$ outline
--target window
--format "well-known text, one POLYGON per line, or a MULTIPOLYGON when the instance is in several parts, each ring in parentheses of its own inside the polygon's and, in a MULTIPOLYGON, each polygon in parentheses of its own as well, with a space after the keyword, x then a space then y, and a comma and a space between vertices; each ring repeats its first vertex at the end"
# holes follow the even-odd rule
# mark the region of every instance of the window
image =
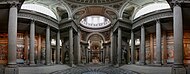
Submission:
POLYGON ((98 16, 94 15, 92 16, 88 16, 82 19, 80 22, 83 26, 90 28, 102 28, 107 26, 112 22, 107 18, 102 16, 98 16))

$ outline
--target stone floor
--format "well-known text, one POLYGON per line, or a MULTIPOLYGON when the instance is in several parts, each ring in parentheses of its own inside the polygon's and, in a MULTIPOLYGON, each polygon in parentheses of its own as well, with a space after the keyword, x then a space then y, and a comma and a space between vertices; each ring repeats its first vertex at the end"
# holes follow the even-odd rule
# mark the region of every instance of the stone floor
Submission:
POLYGON ((19 74, 48 74, 55 71, 64 70, 70 68, 69 66, 65 65, 51 65, 49 66, 40 66, 36 67, 38 66, 30 67, 19 67, 19 74))
MULTIPOLYGON (((59 64, 61 65, 53 65, 47 66, 43 65, 37 66, 19 66, 19 74, 171 74, 171 69, 173 68, 169 67, 164 67, 148 66, 146 65, 147 66, 131 65, 124 65, 118 68, 119 67, 115 67, 108 64, 106 65, 97 64, 79 65, 75 67, 72 67, 72 68, 67 65, 63 65, 59 64)), ((5 73, 1 73, 0 71, 0 74, 4 74, 5 73)), ((190 67, 186 68, 189 69, 190 69, 190 67)))
POLYGON ((129 70, 137 72, 143 74, 171 74, 172 68, 173 67, 163 67, 159 66, 161 67, 155 66, 145 66, 131 65, 124 65, 119 68, 121 68, 125 70, 129 70))
POLYGON ((57 71, 50 73, 53 74, 139 74, 139 73, 128 70, 123 70, 125 69, 118 68, 108 65, 104 66, 98 65, 93 65, 89 66, 91 65, 87 65, 85 66, 79 66, 72 68, 64 70, 57 71))

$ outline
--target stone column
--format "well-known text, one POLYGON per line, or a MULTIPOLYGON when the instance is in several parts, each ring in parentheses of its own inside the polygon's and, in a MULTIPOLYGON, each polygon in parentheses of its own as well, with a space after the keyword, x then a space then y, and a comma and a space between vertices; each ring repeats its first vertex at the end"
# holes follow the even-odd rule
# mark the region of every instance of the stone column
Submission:
POLYGON ((134 64, 135 64, 135 38, 134 33, 131 29, 131 63, 134 64))
POLYGON ((77 42, 78 54, 78 64, 82 63, 81 62, 81 51, 80 38, 81 40, 80 30, 77 35, 77 42))
POLYGON ((117 65, 118 67, 121 62, 121 45, 122 41, 121 43, 122 39, 121 32, 121 28, 118 28, 118 39, 117 37, 118 41, 117 54, 117 65))
POLYGON ((70 61, 70 63, 72 67, 74 66, 73 59, 74 58, 73 53, 73 30, 74 29, 70 28, 69 33, 69 44, 70 42, 69 47, 70 49, 68 50, 70 51, 69 54, 70 56, 69 55, 70 61))
POLYGON ((160 21, 158 19, 156 22, 156 64, 160 64, 161 66, 162 56, 161 43, 161 28, 160 21))
POLYGON ((174 56, 175 54, 174 61, 174 65, 183 65, 183 57, 184 59, 183 54, 183 25, 182 14, 182 10, 180 6, 179 5, 175 5, 177 6, 174 6, 173 10, 174 14, 174 20, 173 18, 174 22, 174 27, 173 25, 174 29, 174 56))
POLYGON ((8 67, 6 67, 4 73, 7 74, 17 74, 18 72, 18 68, 16 64, 17 64, 16 61, 17 57, 16 59, 17 54, 16 56, 17 50, 16 52, 17 48, 17 10, 18 12, 17 6, 18 5, 14 4, 10 7, 9 13, 8 28, 8 67))
POLYGON ((56 44, 56 64, 59 64, 60 62, 60 31, 58 29, 57 33, 56 44))
POLYGON ((105 56, 105 60, 107 63, 107 59, 109 58, 109 45, 106 46, 105 56))
POLYGON ((17 12, 18 8, 17 10, 17 5, 13 5, 10 9, 9 11, 9 15, 8 28, 8 66, 11 67, 16 67, 16 61, 17 57, 16 59, 17 54, 16 56, 17 50, 16 52, 17 48, 17 12))
POLYGON ((140 65, 145 65, 145 31, 144 26, 141 26, 141 37, 140 41, 141 39, 140 44, 141 42, 140 47, 140 65))
POLYGON ((111 43, 110 56, 110 63, 113 64, 114 64, 113 60, 113 56, 114 44, 114 35, 113 37, 114 34, 112 32, 110 38, 111 36, 111 43))
POLYGON ((65 54, 65 44, 64 46, 65 42, 64 44, 64 39, 61 39, 62 41, 61 54, 61 64, 62 64, 66 63, 64 62, 65 58, 64 60, 65 54))
POLYGON ((184 55, 183 42, 183 26, 182 9, 178 4, 174 4, 173 11, 173 22, 174 26, 173 24, 174 36, 174 66, 172 72, 172 74, 186 74, 186 71, 184 67, 183 66, 184 62, 183 64, 184 55))
POLYGON ((30 65, 34 65, 35 64, 34 60, 35 56, 33 55, 35 55, 34 50, 35 52, 35 21, 32 20, 30 26, 30 49, 29 49, 30 51, 29 55, 30 53, 30 65))
POLYGON ((46 65, 50 65, 51 63, 51 56, 49 55, 51 55, 50 51, 51 53, 50 46, 50 28, 51 27, 47 26, 46 31, 46 60, 45 61, 46 65))

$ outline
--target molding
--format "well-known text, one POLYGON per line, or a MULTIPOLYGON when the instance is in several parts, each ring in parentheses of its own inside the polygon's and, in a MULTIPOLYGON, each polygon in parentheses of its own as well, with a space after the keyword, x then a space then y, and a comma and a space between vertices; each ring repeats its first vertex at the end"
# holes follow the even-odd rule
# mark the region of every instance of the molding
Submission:
POLYGON ((132 25, 130 20, 128 20, 118 19, 115 23, 113 27, 112 28, 114 33, 118 27, 121 27, 126 29, 130 29, 130 31, 132 26, 130 25, 132 25))
POLYGON ((104 35, 98 32, 94 32, 89 34, 88 33, 86 40, 87 43, 89 39, 92 35, 96 35, 96 34, 102 37, 104 43, 106 41, 104 35))
POLYGON ((95 29, 86 28, 80 25, 79 26, 80 29, 87 32, 101 32, 110 30, 111 26, 111 24, 108 26, 103 28, 95 29))
POLYGON ((1 8, 4 9, 9 9, 12 5, 15 6, 13 5, 17 6, 18 9, 20 9, 22 4, 24 3, 24 0, 8 0, 10 1, 4 0, 0 0, 0 10, 1 8))
POLYGON ((168 18, 173 17, 173 14, 171 9, 165 9, 163 10, 155 11, 141 16, 134 20, 133 22, 132 29, 134 29, 141 26, 142 25, 149 22, 154 21, 158 19, 168 18))
POLYGON ((76 25, 75 21, 74 21, 71 19, 63 21, 59 24, 59 28, 60 30, 72 27, 76 33, 77 31, 78 33, 78 29, 79 30, 77 25, 76 25))
POLYGON ((36 12, 28 10, 20 10, 20 12, 18 14, 18 18, 31 19, 35 20, 36 21, 41 22, 50 26, 56 29, 59 29, 58 21, 54 19, 49 16, 36 12))

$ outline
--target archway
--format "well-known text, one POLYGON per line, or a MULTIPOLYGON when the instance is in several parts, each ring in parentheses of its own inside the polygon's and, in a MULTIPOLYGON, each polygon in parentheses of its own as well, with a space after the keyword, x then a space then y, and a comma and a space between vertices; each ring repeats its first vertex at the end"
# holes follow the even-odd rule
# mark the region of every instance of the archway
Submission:
POLYGON ((103 54, 104 50, 103 49, 103 40, 102 36, 101 36, 97 34, 94 34, 90 36, 88 40, 88 52, 89 56, 88 54, 89 59, 88 57, 90 63, 96 64, 104 62, 103 61, 103 56, 104 58, 103 54))

